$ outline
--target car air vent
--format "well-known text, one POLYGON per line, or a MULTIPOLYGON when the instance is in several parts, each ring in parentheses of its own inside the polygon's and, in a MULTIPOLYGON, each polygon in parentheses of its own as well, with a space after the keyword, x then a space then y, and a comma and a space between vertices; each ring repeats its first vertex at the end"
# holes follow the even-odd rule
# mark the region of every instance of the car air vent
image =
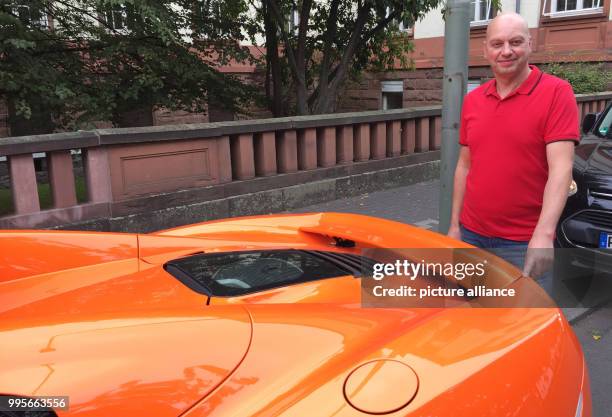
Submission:
POLYGON ((317 256, 319 256, 344 268, 353 275, 357 277, 361 277, 365 271, 366 275, 372 271, 375 261, 358 255, 336 252, 312 251, 311 253, 317 256))
POLYGON ((219 253, 199 253, 167 262, 164 266, 165 270, 193 290, 209 296, 239 296, 283 286, 349 275, 361 276, 362 269, 371 270, 373 261, 365 260, 359 256, 334 252, 312 251, 290 249, 272 250, 242 251, 219 253))
POLYGON ((587 222, 599 227, 606 228, 612 228, 612 216, 609 212, 590 210, 584 210, 571 217, 571 220, 587 222))

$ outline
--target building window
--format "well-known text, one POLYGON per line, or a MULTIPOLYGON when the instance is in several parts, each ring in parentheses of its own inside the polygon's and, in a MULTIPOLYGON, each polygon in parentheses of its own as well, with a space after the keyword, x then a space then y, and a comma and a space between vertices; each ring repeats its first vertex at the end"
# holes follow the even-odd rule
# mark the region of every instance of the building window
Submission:
POLYGON ((9 6, 10 7, 9 11, 11 11, 13 15, 19 19, 24 25, 37 27, 42 28, 48 28, 49 24, 47 15, 40 6, 29 5, 16 3, 9 6))
POLYGON ((403 108, 403 80, 396 80, 394 81, 381 81, 382 99, 382 109, 386 110, 403 108))
POLYGON ((471 3, 471 7, 470 16, 471 20, 470 25, 473 26, 477 26, 485 24, 494 17, 494 13, 495 11, 491 0, 472 0, 471 3))
POLYGON ((543 15, 552 17, 578 16, 582 15, 602 13, 603 11, 603 0, 545 0, 543 4, 543 15))
POLYGON ((481 80, 479 79, 470 79, 468 80, 467 89, 467 93, 469 93, 477 88, 481 85, 481 80))
POLYGON ((127 15, 126 11, 124 7, 120 5, 113 5, 115 6, 110 6, 104 10, 104 20, 108 26, 110 28, 114 30, 122 30, 127 28, 127 15))

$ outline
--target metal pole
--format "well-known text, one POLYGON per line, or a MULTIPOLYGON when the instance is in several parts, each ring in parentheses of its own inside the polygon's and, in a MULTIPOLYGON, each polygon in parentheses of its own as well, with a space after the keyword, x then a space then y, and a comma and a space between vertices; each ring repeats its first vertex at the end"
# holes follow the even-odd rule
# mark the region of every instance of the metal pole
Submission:
POLYGON ((443 83, 442 134, 440 172, 439 230, 439 232, 446 233, 450 225, 454 173, 459 153, 459 128, 461 109, 463 98, 466 93, 468 76, 468 50, 470 26, 470 0, 448 0, 445 20, 444 73, 443 83))

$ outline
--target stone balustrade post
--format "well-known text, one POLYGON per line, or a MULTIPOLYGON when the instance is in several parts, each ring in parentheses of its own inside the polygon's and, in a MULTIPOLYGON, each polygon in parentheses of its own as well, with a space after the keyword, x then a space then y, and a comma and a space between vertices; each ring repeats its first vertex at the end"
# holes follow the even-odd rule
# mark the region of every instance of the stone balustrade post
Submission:
POLYGON ((430 150, 440 150, 441 146, 442 136, 442 118, 437 116, 433 118, 433 131, 431 135, 430 150))
POLYGON ((409 154, 414 153, 415 149, 416 137, 416 125, 414 119, 411 119, 402 121, 401 144, 401 150, 402 154, 409 154))
POLYGON ((338 139, 337 146, 337 151, 338 163, 341 164, 352 163, 354 158, 353 128, 353 125, 346 125, 340 126, 337 130, 337 135, 338 139))
POLYGON ((317 154, 318 166, 324 167, 328 167, 336 165, 336 130, 334 126, 330 126, 320 129, 317 141, 317 154))
POLYGON ((277 152, 278 158, 277 162, 279 173, 289 173, 296 172, 298 168, 298 159, 297 138, 296 131, 291 129, 278 132, 277 152))
POLYGON ((372 159, 382 159, 386 157, 386 141, 387 143, 386 122, 376 122, 371 125, 371 142, 371 155, 372 159))
POLYGON ((253 138, 253 134, 241 134, 236 137, 231 139, 230 143, 231 153, 232 174, 235 179, 242 180, 253 178, 255 177, 255 164, 253 138))
POLYGON ((430 131, 429 126, 429 117, 422 117, 417 119, 416 124, 416 135, 415 152, 422 152, 429 151, 429 143, 430 145, 429 134, 430 131))
POLYGON ((112 201, 112 193, 109 163, 107 149, 100 147, 86 149, 84 157, 86 181, 89 201, 93 203, 104 203, 112 201))
POLYGON ((69 149, 64 151, 57 151, 48 153, 49 171, 49 180, 51 188, 54 206, 57 208, 70 207, 77 204, 74 173, 73 168, 72 157, 69 149))
POLYGON ((217 150, 218 168, 219 169, 218 176, 218 182, 223 183, 232 182, 232 170, 231 151, 230 140, 229 136, 221 136, 216 139, 217 146, 217 150))
POLYGON ((401 153, 401 123, 398 119, 397 121, 388 122, 386 128, 386 132, 387 136, 386 140, 387 154, 386 156, 391 157, 399 156, 401 153))
POLYGON ((263 132, 255 136, 255 167, 256 175, 261 176, 266 176, 275 175, 277 171, 276 141, 274 132, 263 132))
POLYGON ((370 156, 370 127, 368 123, 364 123, 355 126, 354 137, 354 141, 355 161, 365 161, 369 160, 370 156))
POLYGON ((20 155, 13 155, 8 158, 12 193, 13 203, 14 209, 16 214, 23 214, 32 213, 40 211, 40 207, 37 183, 32 154, 22 154, 20 155))
POLYGON ((299 170, 309 170, 317 168, 317 133, 315 128, 306 128, 298 131, 298 166, 299 170))

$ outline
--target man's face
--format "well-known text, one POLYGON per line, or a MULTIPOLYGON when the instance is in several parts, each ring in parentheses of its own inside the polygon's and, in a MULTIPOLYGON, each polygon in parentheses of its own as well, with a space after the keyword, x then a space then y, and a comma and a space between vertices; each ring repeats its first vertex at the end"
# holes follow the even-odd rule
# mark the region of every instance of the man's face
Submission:
POLYGON ((517 75, 524 71, 528 64, 528 59, 531 53, 531 40, 528 31, 523 22, 519 20, 510 18, 500 18, 490 24, 484 46, 484 55, 491 67, 493 72, 496 76, 508 77, 512 77, 517 75))

